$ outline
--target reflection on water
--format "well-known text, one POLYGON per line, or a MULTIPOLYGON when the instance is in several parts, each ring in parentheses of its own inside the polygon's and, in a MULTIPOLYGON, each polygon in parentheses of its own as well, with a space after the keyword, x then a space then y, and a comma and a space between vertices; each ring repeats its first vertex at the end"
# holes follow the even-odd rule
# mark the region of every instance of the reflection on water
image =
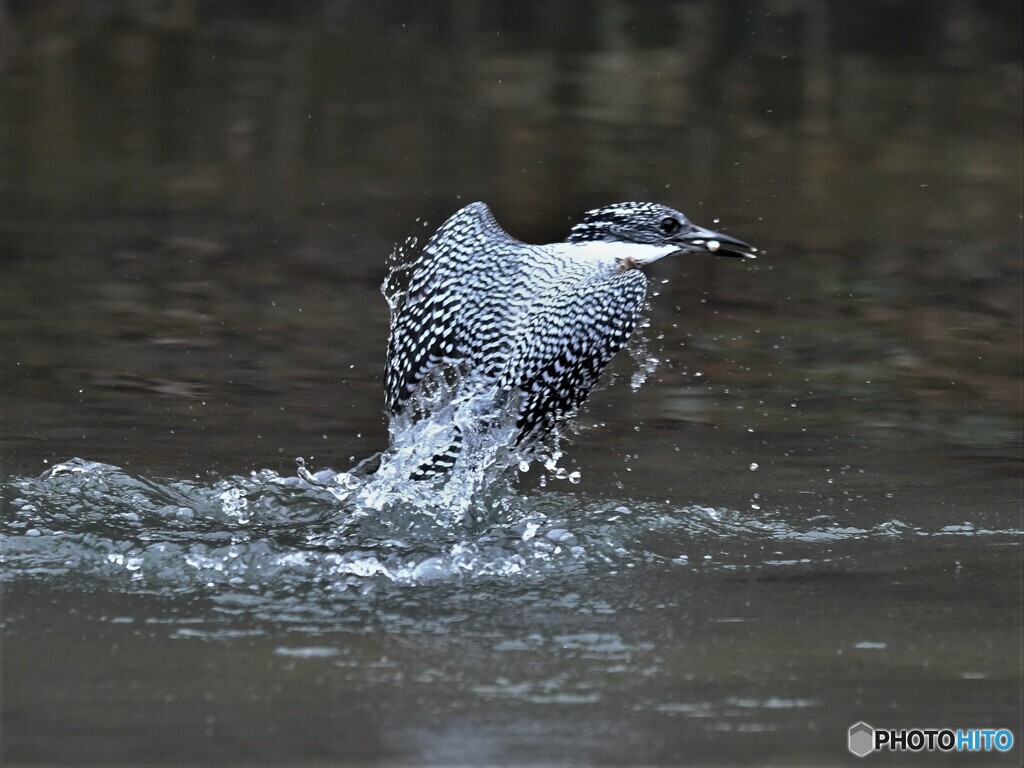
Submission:
POLYGON ((845 759, 845 728, 860 719, 881 726, 1015 727, 1020 723, 1022 386, 1021 7, 1019 3, 666 2, 477 2, 260 4, 0 2, 0 423, 4 762, 185 763, 834 763, 845 759), (390 489, 336 476, 387 445, 381 387, 388 309, 378 290, 395 244, 425 234, 469 200, 485 199, 515 236, 541 243, 563 238, 581 210, 625 198, 657 200, 766 248, 758 262, 727 269, 709 259, 666 259, 654 268, 647 343, 621 355, 561 446, 558 469, 512 473, 487 493, 388 505, 390 489))

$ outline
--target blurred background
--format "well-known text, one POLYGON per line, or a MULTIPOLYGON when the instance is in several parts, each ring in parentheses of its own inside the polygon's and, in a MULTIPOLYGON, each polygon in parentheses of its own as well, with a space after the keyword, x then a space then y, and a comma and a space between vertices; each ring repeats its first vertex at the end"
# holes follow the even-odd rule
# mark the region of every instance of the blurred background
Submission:
MULTIPOLYGON (((466 201, 486 200, 509 231, 528 242, 559 240, 587 207, 624 199, 657 200, 756 244, 766 255, 753 266, 697 259, 658 264, 655 279, 671 278, 652 308, 663 387, 642 389, 624 423, 661 418, 744 428, 723 392, 761 395, 761 426, 790 431, 810 420, 844 421, 1019 460, 1022 387, 1022 10, 1019 2, 658 2, 342 2, 4 2, 0 3, 0 414, 4 460, 19 467, 73 455, 153 466, 260 466, 314 450, 335 466, 383 445, 380 384, 387 330, 386 304, 376 292, 395 244, 426 235, 466 201)), ((615 420, 615 409, 599 400, 591 413, 615 420)))
MULTIPOLYGON (((879 727, 1020 727, 1021 695, 1022 386, 1024 14, 1020 0, 492 0, 363 1, 0 0, 0 470, 4 761, 64 764, 379 762, 461 764, 843 764, 847 727, 861 718, 879 727), (340 471, 386 445, 382 381, 389 315, 379 290, 396 247, 427 236, 461 205, 479 199, 521 240, 559 241, 587 208, 623 200, 657 200, 761 248, 758 260, 667 258, 652 267, 650 325, 582 411, 561 463, 583 475, 576 485, 533 471, 518 479, 513 522, 491 528, 405 528, 400 514, 351 518, 332 498, 288 490, 297 457, 340 471)), ((1019 766, 1020 730, 1012 752, 977 757, 1019 766)))

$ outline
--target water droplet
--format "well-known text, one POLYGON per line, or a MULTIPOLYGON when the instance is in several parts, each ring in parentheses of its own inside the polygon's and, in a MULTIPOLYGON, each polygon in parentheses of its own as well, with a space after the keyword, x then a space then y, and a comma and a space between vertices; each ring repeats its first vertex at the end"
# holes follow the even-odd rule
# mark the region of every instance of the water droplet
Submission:
POLYGON ((757 471, 759 467, 758 463, 752 462, 749 466, 749 470, 752 471, 757 471))
POLYGON ((528 522, 522 535, 522 541, 526 542, 535 537, 537 532, 541 527, 540 523, 528 522))

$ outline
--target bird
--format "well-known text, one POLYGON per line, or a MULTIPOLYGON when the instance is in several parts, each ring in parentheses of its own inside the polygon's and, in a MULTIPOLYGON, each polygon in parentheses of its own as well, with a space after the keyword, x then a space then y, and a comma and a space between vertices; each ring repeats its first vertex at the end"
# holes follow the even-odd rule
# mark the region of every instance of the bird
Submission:
MULTIPOLYGON (((756 259, 757 249, 737 238, 696 225, 675 209, 652 202, 621 202, 587 211, 562 242, 538 245, 522 242, 504 230, 485 203, 474 202, 460 209, 438 228, 408 269, 406 289, 394 292, 384 380, 386 410, 392 420, 404 414, 415 420, 430 415, 417 411, 418 393, 438 376, 453 375, 464 391, 492 391, 517 400, 513 446, 529 448, 578 411, 614 355, 625 345, 638 323, 647 296, 648 280, 641 268, 669 255, 698 253, 756 259)), ((419 481, 445 475, 455 464, 461 449, 462 435, 456 426, 451 446, 422 465, 412 476, 419 481)))

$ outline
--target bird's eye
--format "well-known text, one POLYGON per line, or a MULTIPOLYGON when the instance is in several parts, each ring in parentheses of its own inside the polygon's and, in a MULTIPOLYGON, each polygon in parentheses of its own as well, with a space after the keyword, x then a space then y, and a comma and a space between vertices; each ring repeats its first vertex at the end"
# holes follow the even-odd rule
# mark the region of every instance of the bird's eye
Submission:
POLYGON ((682 226, 681 222, 677 219, 673 217, 665 217, 660 223, 661 230, 667 235, 672 235, 678 232, 682 226))

